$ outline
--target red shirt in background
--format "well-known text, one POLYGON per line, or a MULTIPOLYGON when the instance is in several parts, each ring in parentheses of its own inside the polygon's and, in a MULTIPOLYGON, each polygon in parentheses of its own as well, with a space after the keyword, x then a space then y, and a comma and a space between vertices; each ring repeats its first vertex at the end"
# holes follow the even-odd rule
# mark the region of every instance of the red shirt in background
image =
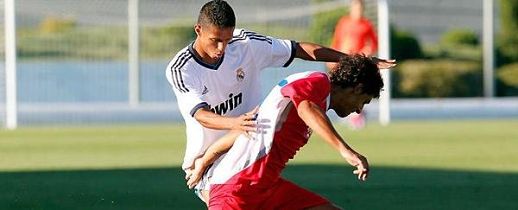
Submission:
POLYGON ((378 47, 377 38, 372 25, 366 18, 362 18, 358 20, 354 20, 348 16, 343 16, 339 21, 336 26, 331 47, 336 50, 346 53, 362 53, 368 56, 370 56, 376 53, 378 47))

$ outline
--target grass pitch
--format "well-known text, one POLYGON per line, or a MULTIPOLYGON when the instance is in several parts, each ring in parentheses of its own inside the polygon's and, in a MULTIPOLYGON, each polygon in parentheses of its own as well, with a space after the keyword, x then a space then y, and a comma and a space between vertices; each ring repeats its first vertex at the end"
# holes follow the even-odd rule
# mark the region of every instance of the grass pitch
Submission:
MULTIPOLYGON (((352 131, 340 126, 339 131, 355 149, 368 157, 371 165, 371 173, 368 181, 363 183, 356 180, 350 167, 327 145, 315 135, 289 165, 284 174, 286 178, 327 197, 335 203, 347 209, 518 209, 518 120, 499 120, 495 121, 413 121, 397 122, 385 127, 369 124, 367 128, 360 131, 352 131)), ((180 167, 185 143, 184 127, 180 125, 138 125, 133 126, 25 128, 14 131, 0 131, 0 200, 0 209, 12 210, 25 209, 90 209, 94 210, 109 209, 204 209, 202 203, 186 188, 180 167)))

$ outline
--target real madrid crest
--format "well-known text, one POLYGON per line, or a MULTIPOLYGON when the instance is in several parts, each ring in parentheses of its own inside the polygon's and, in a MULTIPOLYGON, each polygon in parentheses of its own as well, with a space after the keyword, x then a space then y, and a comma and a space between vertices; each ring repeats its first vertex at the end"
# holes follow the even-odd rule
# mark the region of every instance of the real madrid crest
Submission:
POLYGON ((236 71, 236 80, 240 82, 244 80, 245 74, 242 68, 238 68, 236 71))

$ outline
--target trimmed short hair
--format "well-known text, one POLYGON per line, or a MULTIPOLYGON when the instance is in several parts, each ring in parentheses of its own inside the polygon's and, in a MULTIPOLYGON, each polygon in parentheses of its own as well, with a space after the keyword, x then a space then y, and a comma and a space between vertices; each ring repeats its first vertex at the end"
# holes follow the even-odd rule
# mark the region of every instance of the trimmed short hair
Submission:
POLYGON ((377 99, 384 84, 378 67, 370 58, 364 55, 360 54, 355 54, 342 57, 339 62, 337 66, 330 72, 330 76, 331 84, 344 88, 348 88, 349 87, 353 88, 357 86, 357 85, 361 85, 362 91, 364 93, 372 96, 377 99))
POLYGON ((220 0, 214 0, 208 2, 202 6, 198 18, 198 24, 205 25, 211 25, 216 26, 222 28, 235 27, 236 20, 234 12, 232 8, 226 1, 220 0))

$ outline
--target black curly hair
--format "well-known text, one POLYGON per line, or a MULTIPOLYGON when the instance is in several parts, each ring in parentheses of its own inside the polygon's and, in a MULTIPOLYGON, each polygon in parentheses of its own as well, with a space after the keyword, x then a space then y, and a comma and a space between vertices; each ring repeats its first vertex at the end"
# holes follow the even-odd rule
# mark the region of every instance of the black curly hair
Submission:
POLYGON ((220 0, 214 0, 208 2, 202 6, 198 18, 198 24, 203 25, 213 25, 222 28, 235 27, 236 19, 234 12, 232 8, 226 1, 220 0))
POLYGON ((361 54, 355 54, 353 55, 345 56, 341 58, 337 66, 330 72, 330 76, 331 84, 344 88, 355 87, 360 84, 362 85, 362 92, 369 95, 373 96, 374 98, 378 98, 381 90, 384 85, 379 69, 375 63, 371 59, 371 58, 361 54))

